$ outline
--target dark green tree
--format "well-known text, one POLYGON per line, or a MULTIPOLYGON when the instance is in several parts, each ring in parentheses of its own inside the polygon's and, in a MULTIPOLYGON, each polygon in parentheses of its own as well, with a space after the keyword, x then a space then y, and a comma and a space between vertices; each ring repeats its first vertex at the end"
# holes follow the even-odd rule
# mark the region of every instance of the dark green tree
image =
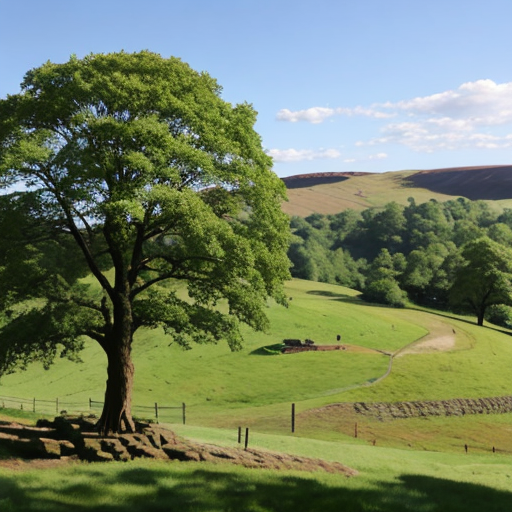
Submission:
POLYGON ((492 305, 488 307, 485 316, 485 320, 499 326, 501 326, 509 329, 512 328, 512 307, 502 304, 498 304, 496 305, 492 305))
POLYGON ((403 254, 399 253, 391 255, 387 249, 382 249, 379 254, 370 265, 362 296, 363 299, 369 302, 375 302, 383 304, 387 304, 396 307, 404 307, 405 305, 407 296, 405 292, 401 290, 397 280, 405 269, 406 265, 406 260, 403 254))
POLYGON ((37 359, 48 365, 59 351, 73 358, 87 337, 98 342, 106 354, 108 363, 104 410, 97 426, 103 433, 134 429, 131 406, 134 367, 130 356, 136 329, 161 327, 180 345, 226 340, 233 350, 241 346, 240 321, 262 331, 269 325, 264 312, 269 295, 284 305, 283 281, 289 277, 289 261, 286 256, 289 240, 288 218, 280 211, 286 188, 271 170, 272 162, 263 150, 260 138, 253 128, 257 115, 249 103, 232 105, 221 98, 221 86, 205 72, 198 73, 177 58, 165 59, 151 52, 128 53, 91 55, 81 60, 73 57, 65 64, 48 63, 27 73, 18 94, 0 100, 0 175, 7 192, 0 201, 1 246, 0 257, 1 308, 9 320, 0 330, 0 372, 8 372, 37 359), (185 301, 176 289, 185 286, 189 296, 185 301), (86 285, 85 276, 93 276, 96 285, 86 285))
POLYGON ((465 261, 457 273, 450 291, 450 300, 451 304, 476 315, 478 325, 483 325, 485 314, 488 307, 497 304, 505 304, 512 305, 512 250, 495 242, 487 237, 483 237, 466 244, 462 251, 462 255, 465 261))
POLYGON ((452 242, 445 243, 435 243, 423 248, 415 249, 408 254, 406 270, 400 278, 400 285, 407 293, 410 299, 416 303, 442 309, 446 308, 448 300, 448 292, 453 282, 454 272, 454 265, 461 264, 459 252, 452 242))

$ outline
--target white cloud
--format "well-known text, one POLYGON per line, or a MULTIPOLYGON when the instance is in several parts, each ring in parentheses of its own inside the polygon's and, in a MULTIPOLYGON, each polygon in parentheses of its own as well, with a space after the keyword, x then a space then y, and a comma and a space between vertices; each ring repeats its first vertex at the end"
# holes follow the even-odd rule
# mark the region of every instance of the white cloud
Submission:
MULTIPOLYGON (((272 149, 267 151, 267 154, 273 158, 275 162, 292 162, 309 161, 321 159, 336 159, 341 158, 342 154, 336 149, 322 149, 318 150, 300 149, 295 149, 291 148, 282 150, 278 149, 272 149)), ((342 161, 345 163, 353 163, 361 161, 376 160, 380 160, 388 158, 388 153, 380 152, 375 154, 369 155, 362 158, 347 158, 342 161)))
POLYGON ((380 160, 388 158, 388 157, 387 153, 381 152, 374 155, 369 155, 368 158, 370 160, 380 160))
POLYGON ((306 121, 315 124, 321 123, 326 119, 334 115, 334 110, 329 108, 315 107, 304 110, 292 111, 285 109, 280 110, 277 114, 277 119, 281 121, 295 122, 302 121, 306 121))
POLYGON ((462 84, 458 89, 423 97, 418 97, 411 100, 406 100, 395 103, 387 103, 383 106, 388 109, 399 110, 417 115, 427 114, 453 120, 463 121, 466 127, 487 126, 512 123, 512 82, 497 84, 493 81, 487 79, 462 84))
POLYGON ((318 150, 298 149, 291 148, 282 150, 278 149, 271 149, 267 151, 268 155, 272 157, 277 162, 291 162, 308 161, 320 159, 336 159, 341 157, 341 153, 335 149, 322 149, 318 150))
POLYGON ((464 83, 455 89, 421 97, 396 102, 378 103, 367 106, 329 108, 317 107, 296 111, 284 109, 278 112, 277 119, 294 122, 303 121, 318 124, 333 116, 364 116, 379 120, 395 117, 394 122, 381 125, 381 134, 366 141, 358 141, 355 146, 373 146, 392 143, 406 146, 415 151, 430 152, 437 150, 451 150, 472 148, 495 149, 512 148, 512 82, 498 84, 490 79, 464 83), (510 125, 509 134, 498 133, 496 129, 500 126, 506 128, 510 125))
POLYGON ((314 107, 302 110, 294 111, 287 109, 281 109, 276 116, 277 120, 282 121, 294 122, 305 121, 314 124, 319 124, 329 118, 337 115, 354 116, 361 116, 377 118, 385 118, 394 117, 396 114, 381 111, 370 108, 366 108, 359 106, 354 108, 337 108, 335 109, 323 107, 314 107))

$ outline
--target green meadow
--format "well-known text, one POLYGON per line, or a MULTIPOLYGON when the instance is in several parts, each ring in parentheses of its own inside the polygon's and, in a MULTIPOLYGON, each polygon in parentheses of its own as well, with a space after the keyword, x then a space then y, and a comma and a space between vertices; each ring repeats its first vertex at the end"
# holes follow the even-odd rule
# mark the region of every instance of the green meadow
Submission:
MULTIPOLYGON (((488 397, 511 395, 512 339, 509 332, 491 326, 477 327, 473 319, 412 308, 402 310, 365 304, 355 291, 332 285, 296 280, 287 283, 288 309, 269 302, 267 311, 272 325, 268 333, 246 331, 243 351, 231 353, 226 345, 197 345, 187 352, 175 346, 159 331, 138 332, 134 348, 135 369, 134 414, 151 418, 153 403, 178 406, 186 402, 186 425, 181 425, 181 410, 162 412, 160 420, 184 436, 202 441, 235 446, 238 426, 250 428, 250 446, 338 461, 359 471, 359 475, 351 478, 321 473, 281 472, 247 469, 225 465, 139 461, 122 464, 79 464, 64 468, 16 472, 0 467, 0 510, 63 510, 68 509, 117 511, 132 510, 179 510, 190 511, 231 510, 256 511, 329 510, 395 511, 508 510, 512 494, 512 414, 416 418, 386 421, 359 415, 344 415, 325 406, 346 402, 384 402, 488 397), (271 349, 285 338, 313 339, 317 344, 336 344, 338 334, 347 350, 281 355, 271 349), (290 404, 296 403, 296 432, 290 432, 290 404), (421 348, 428 341, 430 348, 421 348)), ((105 358, 95 345, 89 342, 82 354, 83 364, 60 359, 47 371, 35 363, 23 372, 1 378, 1 396, 85 404, 82 412, 88 412, 88 399, 102 401, 106 377, 105 358)), ((40 415, 4 409, 0 419, 16 416, 19 421, 32 421, 40 415)))
MULTIPOLYGON (((254 445, 269 449, 339 461, 359 470, 359 474, 352 478, 319 472, 311 473, 248 469, 225 464, 142 461, 87 464, 83 463, 56 469, 13 472, 0 468, 0 505, 2 511, 62 511, 71 509, 106 512, 179 510, 186 512, 216 511, 281 512, 304 511, 374 511, 387 512, 418 511, 438 512, 507 511, 510 507, 512 467, 508 455, 471 455, 410 451, 272 435, 256 434, 253 440, 254 445)), ((226 445, 235 445, 233 434, 224 430, 196 427, 176 427, 177 431, 190 437, 226 445)))

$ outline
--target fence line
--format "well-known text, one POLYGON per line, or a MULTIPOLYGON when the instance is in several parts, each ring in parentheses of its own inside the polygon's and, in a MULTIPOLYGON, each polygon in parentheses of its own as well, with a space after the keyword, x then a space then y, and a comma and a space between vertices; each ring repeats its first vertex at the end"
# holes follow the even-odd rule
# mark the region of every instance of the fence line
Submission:
MULTIPOLYGON (((95 410, 102 410, 104 403, 103 401, 96 401, 89 398, 88 402, 83 401, 77 402, 66 401, 58 398, 51 400, 3 396, 0 395, 0 407, 4 408, 19 409, 36 413, 36 412, 50 414, 72 413, 79 414, 90 414, 95 410)), ((184 402, 178 406, 173 406, 161 405, 156 402, 151 406, 132 404, 132 412, 135 417, 140 416, 147 420, 159 422, 160 419, 168 421, 176 418, 176 413, 168 412, 177 410, 181 411, 181 420, 184 425, 186 421, 186 405, 184 402)))

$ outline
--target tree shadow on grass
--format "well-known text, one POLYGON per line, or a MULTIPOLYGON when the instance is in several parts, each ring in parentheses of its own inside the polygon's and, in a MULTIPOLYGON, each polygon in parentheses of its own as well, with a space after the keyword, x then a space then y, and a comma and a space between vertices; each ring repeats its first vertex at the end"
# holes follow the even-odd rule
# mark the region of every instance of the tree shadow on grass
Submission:
POLYGON ((354 297, 347 294, 345 294, 337 293, 325 290, 310 290, 305 293, 307 294, 327 297, 334 298, 354 298, 354 297))
POLYGON ((305 293, 307 294, 320 296, 330 298, 337 301, 365 305, 369 304, 365 302, 358 296, 349 295, 347 294, 337 293, 325 290, 310 290, 305 293))
POLYGON ((402 310, 408 308, 397 308, 388 304, 384 304, 375 302, 369 302, 362 299, 361 296, 362 294, 356 296, 345 294, 337 293, 329 291, 319 290, 310 290, 305 293, 308 294, 327 297, 339 302, 347 303, 356 304, 360 306, 393 309, 397 309, 402 310))
POLYGON ((117 471, 73 471, 76 483, 69 478, 67 483, 59 481, 66 473, 55 471, 53 480, 47 476, 39 478, 38 474, 0 476, 0 510, 13 511, 65 511, 127 512, 143 510, 149 512, 163 511, 198 512, 225 511, 249 512, 253 511, 284 512, 316 511, 327 512, 351 511, 410 512, 502 512, 510 509, 512 493, 478 485, 419 475, 403 475, 396 481, 367 484, 341 476, 316 477, 308 473, 279 473, 262 470, 233 469, 226 465, 201 467, 197 464, 188 465, 171 463, 167 468, 128 468, 117 471))
POLYGON ((270 356, 274 356, 282 354, 281 349, 286 345, 283 343, 276 343, 278 344, 269 345, 257 348, 249 353, 249 355, 270 356))

